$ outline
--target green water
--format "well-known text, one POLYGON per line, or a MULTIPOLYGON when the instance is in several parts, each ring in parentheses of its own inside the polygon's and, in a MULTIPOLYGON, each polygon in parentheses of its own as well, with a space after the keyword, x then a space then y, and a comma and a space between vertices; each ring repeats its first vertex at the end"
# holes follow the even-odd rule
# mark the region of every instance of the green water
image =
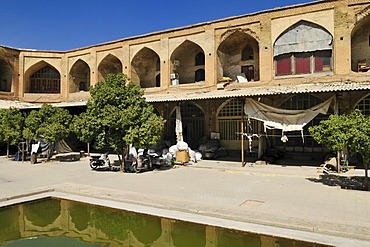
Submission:
POLYGON ((318 247, 323 245, 254 234, 198 224, 140 214, 72 201, 55 199, 46 199, 26 203, 0 209, 0 246, 15 247, 50 246, 57 247, 61 246, 76 247, 115 246, 146 247, 150 246, 187 247, 209 246, 220 247, 249 247, 259 246, 274 247, 297 246, 318 247))

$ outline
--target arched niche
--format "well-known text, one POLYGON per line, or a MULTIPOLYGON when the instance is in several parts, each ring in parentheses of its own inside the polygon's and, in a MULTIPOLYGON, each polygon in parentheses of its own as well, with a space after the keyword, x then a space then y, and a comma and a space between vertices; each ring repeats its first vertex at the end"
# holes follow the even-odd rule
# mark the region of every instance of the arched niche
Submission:
MULTIPOLYGON (((201 56, 205 57, 204 56, 204 52, 202 48, 197 44, 191 41, 186 40, 175 49, 170 58, 171 62, 171 76, 172 84, 187 84, 196 82, 197 80, 200 81, 196 76, 195 72, 200 69, 205 69, 205 62, 201 62, 201 56)), ((206 78, 200 78, 204 81, 206 78)))
POLYGON ((70 71, 69 76, 69 93, 73 93, 81 91, 88 91, 90 87, 90 68, 86 62, 80 59, 75 62, 70 71))
POLYGON ((1 59, 0 60, 0 91, 7 92, 11 92, 12 88, 13 74, 13 69, 11 65, 5 61, 1 59))
POLYGON ((259 72, 259 45, 257 40, 247 32, 243 30, 236 30, 231 33, 224 34, 224 37, 217 50, 218 60, 218 80, 222 79, 222 77, 228 77, 233 80, 237 80, 237 76, 241 76, 245 78, 249 81, 258 81, 260 77, 259 72))
POLYGON ((352 30, 351 35, 351 70, 357 72, 368 72, 370 65, 370 31, 369 27, 370 23, 369 6, 362 15, 357 14, 358 21, 352 30))
POLYGON ((132 60, 131 65, 132 69, 131 74, 131 78, 132 82, 139 85, 143 88, 160 87, 160 76, 158 77, 160 74, 160 59, 157 53, 150 49, 145 47, 136 54, 132 60))
POLYGON ((116 74, 121 73, 123 72, 122 67, 123 67, 121 61, 115 56, 111 54, 108 54, 100 63, 98 67, 98 81, 102 81, 105 80, 106 76, 109 74, 116 74))

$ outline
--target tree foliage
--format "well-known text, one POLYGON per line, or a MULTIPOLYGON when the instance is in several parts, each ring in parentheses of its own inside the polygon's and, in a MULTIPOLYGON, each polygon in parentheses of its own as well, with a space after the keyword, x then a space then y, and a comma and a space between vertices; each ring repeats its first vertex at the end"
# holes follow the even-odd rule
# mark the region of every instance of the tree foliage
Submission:
POLYGON ((74 127, 75 130, 85 128, 82 134, 78 135, 81 141, 93 141, 96 148, 110 147, 120 155, 129 143, 138 148, 144 148, 155 144, 160 140, 164 124, 163 118, 155 114, 153 106, 148 103, 143 96, 143 90, 138 86, 130 83, 126 75, 120 74, 109 74, 105 81, 97 83, 90 91, 91 97, 87 104, 86 114, 82 114, 75 120, 74 125, 79 125, 79 127, 74 127))
MULTIPOLYGON (((44 104, 39 110, 32 110, 25 120, 25 127, 23 131, 24 137, 28 140, 36 140, 41 137, 48 143, 52 146, 57 142, 61 141, 69 135, 70 131, 69 127, 71 122, 72 117, 67 110, 62 108, 54 107, 48 104, 44 104)), ((51 151, 48 157, 49 159, 51 156, 51 151)))
POLYGON ((319 125, 315 126, 309 128, 310 133, 317 142, 324 145, 328 149, 339 152, 344 148, 347 147, 351 153, 358 153, 362 155, 365 169, 365 185, 368 190, 368 165, 370 161, 370 119, 368 116, 364 116, 358 109, 347 115, 331 115, 328 120, 321 121, 319 125))
POLYGON ((322 144, 327 148, 334 151, 342 151, 348 144, 350 136, 348 132, 351 127, 348 120, 348 116, 344 115, 329 115, 329 119, 321 121, 319 125, 313 126, 308 129, 312 137, 320 144, 322 144))
POLYGON ((7 156, 9 156, 9 145, 15 145, 20 141, 22 140, 22 131, 24 122, 24 118, 22 114, 19 109, 14 108, 11 108, 7 109, 1 109, 0 112, 0 140, 7 143, 8 145, 7 156))
MULTIPOLYGON (((95 134, 96 133, 98 133, 100 127, 97 121, 95 121, 95 117, 84 112, 79 115, 75 115, 70 126, 72 132, 75 133, 79 140, 86 143, 90 144, 94 140, 95 134)), ((90 152, 90 150, 87 151, 90 152)))

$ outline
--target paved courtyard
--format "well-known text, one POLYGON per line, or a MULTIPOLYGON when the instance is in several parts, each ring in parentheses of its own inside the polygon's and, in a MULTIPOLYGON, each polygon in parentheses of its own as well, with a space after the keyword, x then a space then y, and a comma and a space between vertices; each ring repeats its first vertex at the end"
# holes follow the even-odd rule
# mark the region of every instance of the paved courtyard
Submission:
POLYGON ((171 169, 134 174, 106 171, 91 171, 87 159, 75 162, 51 162, 34 164, 12 161, 4 157, 0 157, 0 206, 6 202, 43 191, 50 191, 126 203, 134 206, 160 209, 179 213, 210 217, 214 219, 224 219, 230 222, 249 224, 247 231, 271 231, 286 236, 290 234, 304 240, 315 239, 322 243, 344 246, 370 246, 370 192, 341 188, 357 186, 356 179, 348 179, 364 176, 364 170, 352 170, 340 176, 324 176, 313 166, 248 165, 243 167, 237 162, 229 162, 205 160, 189 166, 177 166, 171 169))

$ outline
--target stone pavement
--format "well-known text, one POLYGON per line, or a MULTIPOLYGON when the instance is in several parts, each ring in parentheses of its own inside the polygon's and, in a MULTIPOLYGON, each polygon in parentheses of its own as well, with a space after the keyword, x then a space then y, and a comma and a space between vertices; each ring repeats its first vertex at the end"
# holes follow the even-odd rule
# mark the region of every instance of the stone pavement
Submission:
POLYGON ((91 171, 87 159, 75 162, 58 162, 40 163, 32 165, 28 162, 15 162, 0 156, 0 206, 6 202, 42 191, 49 191, 125 203, 132 205, 181 213, 228 220, 229 224, 241 227, 240 223, 249 224, 246 230, 265 233, 274 232, 281 236, 297 238, 303 240, 314 240, 322 243, 340 246, 370 246, 370 192, 343 188, 357 186, 358 179, 350 179, 364 176, 364 170, 352 170, 339 176, 332 175, 324 176, 318 172, 316 167, 267 165, 254 165, 250 164, 242 168, 240 162, 231 162, 204 160, 189 166, 176 166, 172 169, 134 174, 106 171, 91 171))

